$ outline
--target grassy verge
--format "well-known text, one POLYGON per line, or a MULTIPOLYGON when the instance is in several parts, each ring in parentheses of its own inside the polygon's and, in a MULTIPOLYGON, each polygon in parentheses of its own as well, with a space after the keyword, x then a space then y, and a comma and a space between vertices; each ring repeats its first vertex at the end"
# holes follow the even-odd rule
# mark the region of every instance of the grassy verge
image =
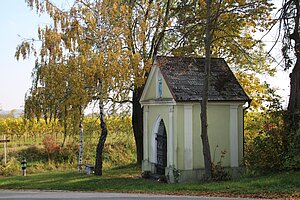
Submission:
POLYGON ((116 168, 104 171, 104 175, 101 177, 90 175, 84 175, 73 171, 67 172, 53 172, 29 175, 25 177, 18 176, 1 178, 0 184, 0 188, 5 189, 31 189, 54 190, 102 191, 127 192, 153 193, 195 195, 231 196, 242 197, 266 197, 270 198, 275 197, 279 198, 284 197, 300 197, 300 172, 288 172, 260 177, 254 178, 243 178, 239 180, 222 182, 200 183, 190 183, 170 184, 158 183, 157 181, 138 178, 141 170, 137 167, 133 165, 121 168, 116 168))

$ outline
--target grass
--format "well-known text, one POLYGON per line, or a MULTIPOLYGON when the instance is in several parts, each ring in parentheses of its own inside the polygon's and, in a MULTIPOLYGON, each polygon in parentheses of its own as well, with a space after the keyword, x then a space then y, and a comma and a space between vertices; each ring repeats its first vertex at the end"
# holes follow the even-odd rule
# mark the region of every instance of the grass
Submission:
POLYGON ((223 196, 272 198, 291 197, 300 197, 300 172, 287 172, 254 178, 243 178, 239 180, 222 182, 214 182, 206 183, 202 182, 198 183, 191 183, 169 184, 160 183, 156 181, 139 178, 140 172, 140 168, 134 165, 128 165, 128 166, 104 170, 103 176, 99 177, 91 175, 86 175, 80 174, 74 171, 64 172, 52 172, 28 175, 27 177, 18 176, 12 177, 5 177, 1 178, 0 185, 0 189, 30 189, 53 190, 87 191, 99 191, 122 192, 154 193, 188 195, 204 195, 223 196))

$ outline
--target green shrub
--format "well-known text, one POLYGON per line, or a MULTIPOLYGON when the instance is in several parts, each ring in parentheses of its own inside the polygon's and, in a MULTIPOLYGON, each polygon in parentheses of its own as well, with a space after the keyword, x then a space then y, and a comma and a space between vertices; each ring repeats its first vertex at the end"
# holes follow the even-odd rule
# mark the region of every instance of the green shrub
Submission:
POLYGON ((58 155, 55 161, 59 163, 64 163, 73 164, 77 162, 77 158, 79 153, 79 144, 74 142, 68 142, 64 147, 60 148, 60 150, 58 155))
POLYGON ((19 161, 15 158, 14 157, 10 159, 6 164, 6 165, 3 163, 1 163, 0 168, 0 175, 4 176, 8 176, 17 175, 21 172, 21 165, 19 161))
POLYGON ((251 173, 263 173, 284 170, 300 170, 300 125, 299 127, 300 114, 295 114, 291 115, 283 111, 268 111, 270 112, 258 113, 247 113, 245 122, 245 154, 244 158, 246 169, 251 173))
POLYGON ((253 173, 262 173, 281 170, 284 169, 284 161, 286 152, 285 149, 285 140, 286 136, 284 118, 284 113, 280 111, 273 111, 275 112, 253 113, 247 113, 246 119, 245 134, 245 149, 244 162, 247 170, 253 173))
POLYGON ((284 164, 285 168, 295 170, 300 170, 300 128, 299 126, 298 130, 292 132, 288 135, 287 140, 287 155, 286 155, 284 164))
POLYGON ((31 163, 36 162, 41 162, 46 163, 48 161, 47 156, 47 154, 44 148, 39 147, 35 145, 32 145, 26 148, 21 149, 17 152, 14 153, 16 158, 17 157, 20 161, 22 158, 26 158, 27 162, 31 163))

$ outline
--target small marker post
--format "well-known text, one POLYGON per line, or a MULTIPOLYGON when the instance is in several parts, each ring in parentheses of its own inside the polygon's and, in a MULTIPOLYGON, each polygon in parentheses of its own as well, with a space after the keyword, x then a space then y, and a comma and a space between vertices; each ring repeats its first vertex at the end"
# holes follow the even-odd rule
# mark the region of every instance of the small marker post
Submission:
POLYGON ((27 162, 25 158, 23 158, 21 163, 22 171, 22 175, 25 176, 26 176, 26 168, 27 162))

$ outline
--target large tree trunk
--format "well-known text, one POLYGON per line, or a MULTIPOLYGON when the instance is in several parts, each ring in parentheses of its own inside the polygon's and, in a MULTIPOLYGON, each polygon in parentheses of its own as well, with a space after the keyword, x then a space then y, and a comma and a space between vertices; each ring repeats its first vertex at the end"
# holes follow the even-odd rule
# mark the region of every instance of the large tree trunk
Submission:
POLYGON ((106 124, 103 117, 103 113, 101 118, 101 114, 100 113, 100 118, 101 134, 97 145, 96 154, 95 171, 95 175, 97 175, 101 176, 102 174, 103 159, 102 155, 104 147, 108 132, 106 126, 106 124))
POLYGON ((295 43, 294 48, 295 53, 296 57, 296 63, 290 75, 290 97, 289 101, 288 110, 291 114, 293 114, 300 110, 300 35, 299 31, 300 21, 299 19, 300 15, 300 9, 299 0, 294 0, 294 4, 296 9, 295 24, 293 33, 289 36, 292 41, 293 39, 295 43))
POLYGON ((206 0, 207 7, 206 22, 206 29, 205 48, 205 52, 206 56, 205 61, 205 78, 204 83, 203 94, 201 104, 201 136, 203 148, 203 152, 205 169, 205 175, 207 180, 211 180, 212 176, 212 167, 211 158, 210 147, 208 138, 208 134, 207 113, 208 92, 209 84, 210 70, 211 62, 211 54, 210 52, 212 36, 211 33, 211 15, 210 10, 211 4, 211 0, 206 0))
MULTIPOLYGON (((143 89, 143 87, 134 86, 134 90, 133 95, 132 122, 136 146, 137 164, 141 165, 143 158, 143 109, 139 102, 143 89)), ((168 25, 169 17, 171 6, 171 0, 168 0, 165 5, 165 11, 164 16, 162 19, 163 24, 160 31, 156 36, 152 38, 150 49, 147 54, 147 46, 145 42, 143 50, 144 60, 146 62, 146 58, 150 58, 154 59, 163 40, 166 29, 168 25)), ((136 21, 134 18, 131 29, 132 34, 130 34, 130 42, 130 48, 134 55, 136 52, 134 42, 135 34, 134 30, 136 29, 136 21)), ((149 17, 151 4, 155 3, 152 0, 148 2, 148 7, 146 12, 144 16, 144 22, 147 23, 149 17)), ((135 1, 130 1, 129 4, 133 10, 135 4, 138 3, 135 1)), ((131 9, 131 15, 134 16, 135 12, 131 9)), ((147 74, 146 76, 143 78, 146 78, 147 74)))
POLYGON ((95 169, 94 174, 100 176, 102 175, 102 171, 103 159, 102 155, 104 147, 108 132, 107 129, 104 117, 104 110, 103 101, 101 96, 102 90, 102 83, 103 82, 99 81, 99 103, 100 117, 100 121, 101 133, 97 146, 96 150, 96 154, 95 169))
POLYGON ((132 123, 135 140, 136 146, 137 164, 141 165, 143 158, 143 108, 142 108, 140 103, 139 102, 140 97, 142 93, 143 89, 142 87, 136 87, 134 90, 133 95, 133 99, 132 118, 132 123))
POLYGON ((288 107, 288 111, 292 114, 298 112, 296 111, 300 111, 300 63, 298 58, 297 61, 290 75, 290 95, 288 107))

